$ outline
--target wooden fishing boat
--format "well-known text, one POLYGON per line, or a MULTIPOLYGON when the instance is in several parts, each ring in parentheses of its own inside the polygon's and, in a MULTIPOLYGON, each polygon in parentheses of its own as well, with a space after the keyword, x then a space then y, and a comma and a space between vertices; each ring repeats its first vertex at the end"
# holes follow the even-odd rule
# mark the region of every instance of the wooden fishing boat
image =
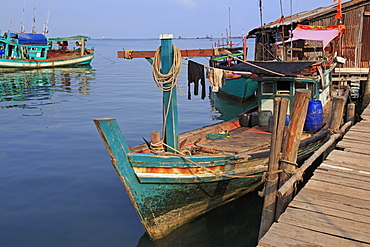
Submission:
MULTIPOLYGON (((251 78, 252 73, 243 71, 233 71, 231 68, 230 72, 224 74, 222 82, 222 86, 218 87, 215 91, 217 93, 238 101, 243 102, 254 96, 258 86, 257 82, 251 78)), ((246 40, 244 40, 244 47, 223 47, 230 53, 225 56, 212 56, 210 63, 212 67, 216 68, 225 66, 232 67, 240 61, 244 61, 246 57, 246 40)))
MULTIPOLYGON (((164 237, 186 223, 215 208, 238 198, 258 188, 262 183, 262 177, 267 168, 269 151, 270 135, 268 131, 268 118, 272 113, 264 99, 260 98, 262 103, 260 107, 264 114, 259 114, 256 108, 243 113, 239 117, 178 135, 177 115, 176 86, 172 85, 166 80, 167 89, 163 93, 164 124, 163 137, 157 132, 151 132, 151 141, 136 147, 128 146, 115 119, 109 118, 101 118, 93 120, 107 148, 113 164, 135 208, 144 227, 151 239, 156 240, 164 237), (250 116, 250 121, 244 121, 242 116, 250 116)), ((331 90, 331 71, 336 64, 329 65, 319 62, 311 62, 284 76, 275 74, 268 79, 274 83, 274 88, 284 81, 282 77, 286 79, 292 90, 284 92, 285 96, 293 96, 298 81, 312 90, 311 100, 318 99, 324 90, 317 90, 322 83, 322 77, 314 73, 305 74, 305 79, 301 80, 301 76, 313 66, 320 67, 324 66, 327 71, 325 85, 331 90)), ((181 63, 177 58, 186 53, 175 49, 172 45, 172 36, 165 35, 161 37, 161 46, 155 54, 160 54, 162 65, 161 73, 168 73, 181 63)), ((325 123, 320 123, 318 130, 303 134, 306 139, 301 141, 298 158, 299 162, 320 147, 327 137, 327 131, 325 123)), ((255 78, 262 89, 261 98, 263 95, 263 87, 267 85, 265 75, 261 75, 255 78)), ((156 55, 152 66, 159 63, 156 55)), ((280 91, 272 91, 280 96, 280 91)))
POLYGON ((91 37, 83 36, 77 36, 62 38, 47 38, 44 34, 26 33, 12 33, 9 31, 0 37, 0 68, 16 68, 27 69, 38 68, 61 67, 87 65, 89 65, 94 56, 94 49, 85 49, 85 42, 91 37), (68 49, 69 41, 74 42, 75 47, 72 49, 68 49), (56 46, 57 47, 53 48, 53 41, 56 46))

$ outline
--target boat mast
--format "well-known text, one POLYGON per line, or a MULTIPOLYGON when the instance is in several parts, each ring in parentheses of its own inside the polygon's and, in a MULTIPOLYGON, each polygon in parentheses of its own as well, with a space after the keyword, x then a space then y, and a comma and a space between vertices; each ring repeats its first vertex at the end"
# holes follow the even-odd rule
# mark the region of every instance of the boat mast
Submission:
POLYGON ((25 13, 26 0, 24 2, 23 9, 21 17, 20 30, 21 33, 24 33, 25 31, 23 23, 24 11, 25 13))
POLYGON ((231 26, 231 21, 230 6, 229 8, 229 40, 230 38, 229 43, 231 48, 232 46, 232 41, 231 26))
POLYGON ((264 54, 265 52, 264 53, 265 45, 265 40, 263 28, 263 24, 262 7, 262 0, 259 0, 260 15, 260 19, 261 33, 262 48, 262 59, 264 62, 265 58, 264 54))
MULTIPOLYGON (((176 150, 178 150, 178 120, 177 101, 177 97, 176 86, 171 89, 171 90, 163 92, 163 115, 165 123, 165 131, 164 135, 165 143, 176 150)), ((160 34, 161 46, 161 55, 160 53, 162 63, 161 68, 163 74, 167 74, 170 72, 172 65, 174 61, 173 58, 174 52, 172 42, 173 34, 160 34)), ((169 152, 175 152, 172 150, 166 150, 169 152)))
POLYGON ((50 13, 51 0, 50 0, 48 8, 48 10, 45 23, 44 22, 43 34, 45 35, 49 32, 48 29, 48 25, 50 13))
POLYGON ((36 34, 34 33, 38 32, 36 30, 36 18, 35 14, 36 12, 36 3, 35 5, 36 0, 34 0, 33 3, 33 20, 32 29, 32 33, 36 34))

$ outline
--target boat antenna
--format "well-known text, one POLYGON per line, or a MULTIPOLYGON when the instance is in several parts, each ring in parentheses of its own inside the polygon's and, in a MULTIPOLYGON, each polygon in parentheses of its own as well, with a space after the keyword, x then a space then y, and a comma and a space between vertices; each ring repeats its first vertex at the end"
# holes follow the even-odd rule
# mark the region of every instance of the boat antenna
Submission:
MULTIPOLYGON (((285 31, 284 24, 285 26, 284 20, 285 16, 283 10, 283 5, 282 0, 280 0, 280 8, 281 20, 280 18, 281 22, 281 33, 282 37, 281 37, 283 45, 283 54, 282 58, 285 62, 286 58, 287 54, 286 55, 287 51, 287 48, 285 42, 285 31)), ((291 49, 290 51, 292 51, 291 49)))
POLYGON ((25 13, 26 0, 24 2, 21 18, 20 29, 21 34, 22 33, 26 32, 25 31, 23 23, 24 11, 25 13))
POLYGON ((44 24, 43 34, 45 35, 49 32, 48 29, 48 25, 50 13, 50 8, 52 0, 50 0, 49 3, 47 14, 45 23, 44 24))
MULTIPOLYGON (((263 47, 265 48, 265 40, 263 26, 263 20, 262 11, 263 7, 262 4, 262 0, 259 0, 260 17, 261 32, 262 42, 263 47)), ((264 55, 264 51, 262 51, 262 59, 263 61, 265 57, 264 55)))
POLYGON ((230 44, 230 48, 232 45, 232 41, 231 26, 231 20, 230 7, 229 8, 229 35, 230 41, 229 39, 230 44))
POLYGON ((8 30, 10 30, 12 25, 12 18, 10 21, 8 30))
MULTIPOLYGON (((293 2, 294 1, 290 0, 290 7, 291 23, 291 28, 290 37, 289 37, 291 41, 291 48, 293 48, 293 38, 292 40, 293 36, 293 2)), ((291 52, 291 57, 293 57, 293 49, 291 52)))
POLYGON ((36 7, 35 3, 36 1, 34 0, 33 3, 34 7, 33 5, 33 20, 32 29, 32 33, 36 34, 34 33, 38 32, 36 30, 36 17, 35 15, 36 11, 36 7))

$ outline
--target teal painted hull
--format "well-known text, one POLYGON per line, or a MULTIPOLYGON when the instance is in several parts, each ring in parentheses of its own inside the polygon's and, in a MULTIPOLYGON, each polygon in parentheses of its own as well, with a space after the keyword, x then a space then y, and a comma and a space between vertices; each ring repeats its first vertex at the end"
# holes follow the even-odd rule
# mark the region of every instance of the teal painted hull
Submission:
POLYGON ((0 58, 0 68, 19 68, 26 69, 41 68, 64 67, 74 66, 89 65, 92 60, 94 57, 94 53, 79 57, 70 57, 62 59, 41 59, 37 60, 33 59, 10 59, 0 58))
MULTIPOLYGON (((143 225, 151 239, 156 240, 164 237, 183 225, 211 210, 238 198, 258 188, 262 183, 261 177, 267 168, 269 151, 257 151, 246 156, 229 154, 197 155, 159 155, 147 153, 138 153, 140 149, 145 150, 145 145, 129 149, 115 119, 96 119, 94 121, 112 159, 112 163, 130 198, 136 210, 143 225)), ((194 135, 194 139, 198 139, 197 134, 207 133, 214 129, 224 128, 229 125, 235 125, 234 119, 185 133, 181 135, 179 141, 183 142, 190 141, 194 135)), ((306 139, 300 152, 305 151, 305 156, 321 146, 321 141, 327 135, 323 132, 323 135, 312 139, 306 139)))
POLYGON ((249 78, 236 78, 234 79, 230 79, 224 80, 222 88, 219 89, 219 93, 220 93, 235 99, 239 101, 244 101, 251 97, 253 95, 254 95, 258 87, 258 82, 255 81, 249 78))

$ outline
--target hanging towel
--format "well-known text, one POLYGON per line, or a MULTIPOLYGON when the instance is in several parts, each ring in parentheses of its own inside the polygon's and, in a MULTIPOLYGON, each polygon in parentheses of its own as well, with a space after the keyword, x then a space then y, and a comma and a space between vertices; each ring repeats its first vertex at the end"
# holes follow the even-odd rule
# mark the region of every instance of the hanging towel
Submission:
POLYGON ((204 99, 206 94, 205 90, 205 83, 204 66, 193 61, 189 60, 188 65, 188 97, 189 101, 191 99, 190 84, 193 83, 194 83, 194 95, 198 95, 199 89, 199 80, 200 80, 202 88, 202 93, 201 98, 204 99))
POLYGON ((220 87, 221 89, 222 87, 222 82, 224 73, 222 69, 214 68, 210 68, 208 69, 207 70, 207 77, 209 80, 212 87, 212 91, 214 92, 218 92, 220 87))

